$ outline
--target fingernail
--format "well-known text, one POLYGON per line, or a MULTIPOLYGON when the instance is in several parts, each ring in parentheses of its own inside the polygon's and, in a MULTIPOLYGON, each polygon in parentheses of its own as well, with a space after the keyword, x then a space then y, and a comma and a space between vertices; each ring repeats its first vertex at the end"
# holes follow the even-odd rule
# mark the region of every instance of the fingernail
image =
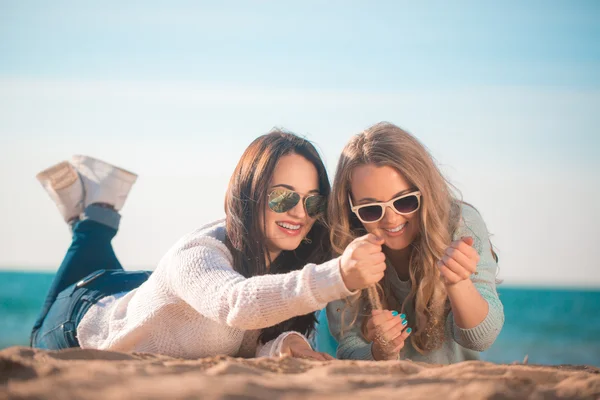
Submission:
POLYGON ((399 314, 398 311, 392 311, 392 316, 394 316, 394 317, 398 315, 399 314))
POLYGON ((402 325, 406 325, 407 324, 407 320, 403 320, 402 325))
POLYGON ((412 329, 409 327, 406 332, 409 334, 412 332, 412 329))
POLYGON ((436 262, 437 267, 440 268, 441 268, 441 267, 443 264, 441 260, 440 260, 436 262))
POLYGON ((406 319, 406 315, 404 313, 400 315, 401 320, 402 319, 406 319))
POLYGON ((446 251, 446 253, 447 255, 451 255, 452 251, 452 248, 448 248, 446 251))

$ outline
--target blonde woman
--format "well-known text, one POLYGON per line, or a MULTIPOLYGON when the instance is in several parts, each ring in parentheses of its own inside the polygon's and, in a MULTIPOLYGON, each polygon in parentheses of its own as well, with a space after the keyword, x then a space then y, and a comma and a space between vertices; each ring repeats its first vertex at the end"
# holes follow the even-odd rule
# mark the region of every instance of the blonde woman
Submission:
POLYGON ((425 148, 416 138, 393 124, 379 123, 352 138, 344 149, 339 161, 329 205, 332 244, 335 252, 340 253, 356 238, 371 232, 383 239, 387 266, 384 277, 378 284, 378 296, 369 295, 365 289, 362 294, 330 303, 326 308, 330 331, 338 342, 337 357, 343 359, 385 360, 402 358, 434 363, 446 364, 475 359, 494 342, 504 323, 503 307, 496 292, 497 257, 493 251, 485 224, 477 210, 457 198, 425 148), (374 309, 373 304, 381 299, 381 309, 374 309))

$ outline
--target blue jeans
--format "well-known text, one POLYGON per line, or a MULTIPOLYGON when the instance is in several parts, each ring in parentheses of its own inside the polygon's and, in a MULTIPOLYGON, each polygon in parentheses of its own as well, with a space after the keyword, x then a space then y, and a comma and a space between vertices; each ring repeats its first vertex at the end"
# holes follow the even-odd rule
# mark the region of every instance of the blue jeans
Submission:
POLYGON ((55 350, 79 346, 76 334, 76 328, 89 308, 100 299, 106 296, 135 289, 148 279, 151 272, 145 271, 125 272, 113 251, 111 241, 118 231, 119 214, 113 210, 91 205, 84 212, 89 217, 73 225, 73 240, 53 281, 40 314, 32 330, 30 346, 55 350))

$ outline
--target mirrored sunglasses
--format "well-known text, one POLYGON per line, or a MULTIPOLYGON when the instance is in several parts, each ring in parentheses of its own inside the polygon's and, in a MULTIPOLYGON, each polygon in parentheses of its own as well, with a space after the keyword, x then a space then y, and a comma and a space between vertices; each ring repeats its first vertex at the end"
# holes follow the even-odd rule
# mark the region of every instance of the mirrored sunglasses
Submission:
MULTIPOLYGON (((286 189, 276 189, 268 194, 268 205, 271 210, 277 213, 283 213, 292 209, 300 202, 301 198, 300 193, 286 189)), ((304 198, 304 204, 305 210, 309 217, 314 218, 323 213, 326 207, 326 199, 324 195, 312 194, 304 198)))

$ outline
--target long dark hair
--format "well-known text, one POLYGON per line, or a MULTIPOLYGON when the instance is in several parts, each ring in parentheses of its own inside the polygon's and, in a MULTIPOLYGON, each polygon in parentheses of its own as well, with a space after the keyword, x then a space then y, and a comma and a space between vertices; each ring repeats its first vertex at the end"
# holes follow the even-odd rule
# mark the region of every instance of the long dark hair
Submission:
MULTIPOLYGON (((294 134, 276 128, 270 132, 255 139, 245 151, 238 163, 230 180, 225 202, 227 245, 233 256, 233 269, 247 278, 259 275, 284 273, 300 269, 308 263, 323 263, 331 257, 331 249, 328 230, 325 223, 327 216, 323 215, 319 217, 306 237, 294 251, 282 251, 276 259, 272 260, 268 269, 266 263, 269 253, 266 246, 265 226, 260 227, 260 221, 265 219, 268 190, 276 165, 281 157, 291 154, 296 154, 302 156, 314 165, 318 172, 319 190, 321 195, 328 197, 331 189, 325 167, 316 149, 309 141, 294 134)), ((262 329, 259 339, 263 344, 277 337, 285 331, 296 331, 308 336, 313 331, 316 320, 313 312, 284 321, 274 326, 262 329)))

